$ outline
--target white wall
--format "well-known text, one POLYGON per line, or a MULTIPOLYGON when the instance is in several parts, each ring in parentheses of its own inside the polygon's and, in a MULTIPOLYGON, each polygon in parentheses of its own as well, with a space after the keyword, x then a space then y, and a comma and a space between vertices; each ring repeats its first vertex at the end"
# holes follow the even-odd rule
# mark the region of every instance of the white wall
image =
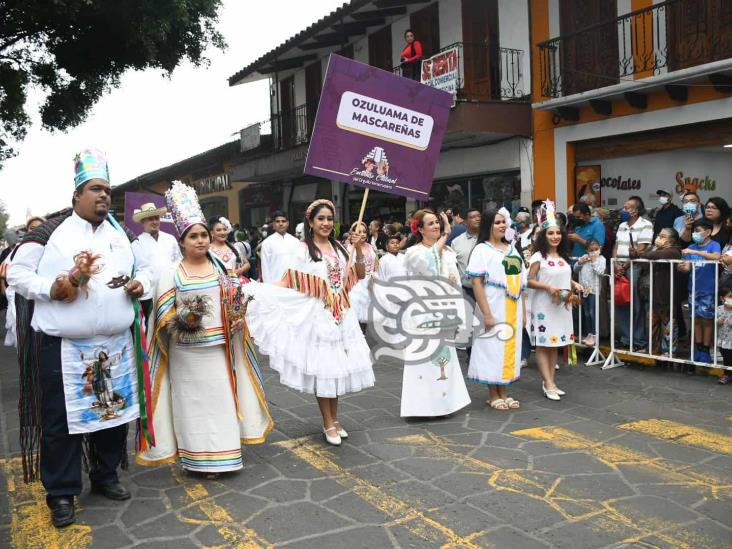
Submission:
POLYGON ((440 0, 439 5, 440 39, 440 48, 444 47, 454 43, 463 41, 462 22, 462 0, 440 0))
MULTIPOLYGON (((557 206, 562 212, 570 204, 566 189, 568 180, 567 167, 567 143, 646 131, 668 127, 673 127, 720 119, 727 113, 732 112, 732 97, 646 112, 627 116, 611 118, 588 123, 561 127, 554 130, 554 141, 555 189, 557 206)), ((729 185, 720 196, 732 198, 729 185)))
POLYGON ((364 36, 363 38, 359 40, 354 43, 354 60, 364 63, 369 64, 369 55, 368 36, 364 36))
POLYGON ((495 144, 482 147, 455 149, 442 152, 439 157, 435 175, 435 179, 441 179, 512 170, 517 170, 521 168, 520 157, 521 150, 520 145, 521 139, 515 138, 495 144))
POLYGON ((679 195, 684 191, 684 181, 688 178, 700 182, 701 186, 698 191, 702 202, 713 196, 719 196, 732 201, 732 152, 724 152, 720 145, 720 152, 712 152, 688 150, 665 152, 596 161, 581 162, 582 165, 598 164, 601 166, 602 204, 611 208, 619 208, 630 196, 637 195, 643 199, 648 209, 657 205, 656 191, 662 188, 677 195, 676 204, 680 203, 679 195), (635 187, 621 190, 617 185, 635 187))
POLYGON ((517 49, 522 51, 521 81, 524 94, 530 94, 530 51, 529 18, 528 2, 513 0, 499 0, 499 39, 501 47, 517 49))

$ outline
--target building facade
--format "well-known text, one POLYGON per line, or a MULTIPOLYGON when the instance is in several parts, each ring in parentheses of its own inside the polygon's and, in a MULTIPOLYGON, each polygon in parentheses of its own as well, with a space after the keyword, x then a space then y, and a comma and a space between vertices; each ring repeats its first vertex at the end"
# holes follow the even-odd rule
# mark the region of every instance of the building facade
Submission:
MULTIPOLYGON (((305 175, 303 169, 329 55, 334 52, 400 75, 404 70, 399 57, 405 46, 404 32, 411 28, 423 46, 425 58, 451 51, 458 59, 457 91, 429 202, 422 203, 383 193, 371 192, 365 218, 403 221, 408 213, 422 205, 484 208, 504 205, 514 209, 532 199, 532 168, 529 42, 529 4, 521 0, 352 0, 239 71, 228 80, 233 87, 264 79, 270 82, 271 118, 241 130, 241 150, 258 152, 230 165, 231 181, 247 181, 249 192, 269 196, 269 207, 284 207, 292 218, 301 218, 308 203, 317 197, 331 198, 336 205, 341 222, 356 218, 364 189, 305 175)), ((261 217, 268 206, 266 198, 256 201, 254 195, 245 197, 252 221, 261 217)))
POLYGON ((596 204, 618 209, 629 196, 638 195, 651 207, 657 203, 656 191, 662 188, 679 196, 688 190, 698 191, 702 200, 717 195, 732 201, 732 2, 719 0, 530 0, 532 57, 534 195, 538 198, 553 197, 562 211, 586 194, 595 194, 596 204))

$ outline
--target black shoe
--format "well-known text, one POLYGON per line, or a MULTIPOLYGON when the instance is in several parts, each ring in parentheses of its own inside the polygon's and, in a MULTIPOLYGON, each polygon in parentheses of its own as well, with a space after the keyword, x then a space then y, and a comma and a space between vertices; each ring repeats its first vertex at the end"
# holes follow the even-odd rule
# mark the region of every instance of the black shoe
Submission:
POLYGON ((47 496, 47 504, 51 511, 51 516, 52 524, 57 528, 62 528, 72 524, 75 522, 75 517, 74 500, 73 496, 47 496))
POLYGON ((92 492, 100 494, 109 499, 120 501, 130 499, 131 495, 127 489, 117 482, 112 484, 102 485, 92 484, 92 492))
POLYGON ((695 367, 694 365, 688 364, 687 364, 685 368, 685 374, 688 376, 694 376, 696 372, 695 367))

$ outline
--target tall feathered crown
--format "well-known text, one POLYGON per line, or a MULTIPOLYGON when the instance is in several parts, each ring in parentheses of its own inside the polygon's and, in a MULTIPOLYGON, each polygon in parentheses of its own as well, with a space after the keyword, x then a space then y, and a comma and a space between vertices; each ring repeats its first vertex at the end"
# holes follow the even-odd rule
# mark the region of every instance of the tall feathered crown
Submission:
POLYGON ((559 227, 559 224, 555 216, 555 205, 553 201, 547 199, 538 210, 538 220, 540 225, 540 229, 544 230, 551 227, 559 227))
POLYGON ((181 236, 191 225, 198 224, 207 225, 205 218, 200 206, 196 192, 193 188, 179 181, 173 181, 171 188, 165 192, 165 196, 167 207, 171 214, 174 223, 181 236))

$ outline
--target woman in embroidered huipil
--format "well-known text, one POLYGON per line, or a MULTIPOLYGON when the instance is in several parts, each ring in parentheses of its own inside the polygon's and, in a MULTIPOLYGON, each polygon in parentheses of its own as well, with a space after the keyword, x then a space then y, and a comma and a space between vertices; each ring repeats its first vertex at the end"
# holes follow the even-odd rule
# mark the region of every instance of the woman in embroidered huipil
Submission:
POLYGON ((151 408, 154 444, 151 448, 142 439, 136 460, 143 465, 152 465, 179 460, 183 469, 210 474, 211 478, 222 472, 238 470, 243 467, 241 444, 262 444, 273 425, 268 409, 255 353, 245 320, 246 299, 242 297, 239 280, 209 251, 211 234, 203 218, 194 190, 176 181, 165 197, 179 232, 183 260, 160 278, 157 288, 154 314, 150 322, 150 348, 153 400, 151 408))
POLYGON ((513 244, 508 242, 505 237, 507 226, 505 216, 495 211, 489 211, 482 215, 478 242, 471 254, 466 272, 471 278, 477 305, 484 316, 485 330, 477 334, 473 344, 468 373, 469 380, 489 385, 489 398, 487 402, 493 409, 504 410, 520 408, 519 402, 507 395, 507 385, 519 380, 521 364, 522 333, 525 322, 525 307, 522 295, 526 278, 523 260, 513 244))
MULTIPOLYGON (((470 400, 453 342, 447 341, 453 334, 445 334, 443 340, 439 341, 435 352, 423 359, 419 353, 405 350, 401 408, 401 417, 435 417, 448 415, 469 404, 470 400)), ((408 249, 405 255, 405 264, 408 275, 421 278, 425 281, 439 277, 447 279, 447 284, 454 286, 455 294, 462 300, 462 291, 459 285, 460 278, 455 252, 445 244, 451 230, 445 213, 441 214, 442 222, 432 210, 419 210, 414 218, 417 222, 417 243, 408 249)), ((412 335, 427 342, 435 337, 434 328, 417 326, 412 335)))
MULTIPOLYGON (((360 249, 364 261, 365 277, 356 284, 350 294, 351 306, 355 313, 360 323, 367 323, 370 300, 370 294, 369 289, 372 279, 378 269, 379 263, 374 247, 366 240, 368 233, 367 226, 362 222, 359 226, 358 222, 354 222, 350 229, 350 234, 357 234, 361 239, 356 247, 360 249)), ((349 242, 348 252, 350 252, 353 247, 349 242)))
MULTIPOLYGON (((248 284, 245 291, 255 298, 249 304, 247 318, 251 332, 259 350, 269 356, 269 366, 279 373, 281 383, 302 392, 316 395, 323 420, 323 429, 327 442, 336 446, 349 435, 338 420, 338 396, 374 386, 374 377, 369 348, 362 333, 355 313, 350 306, 349 292, 365 273, 365 260, 360 248, 356 247, 355 264, 349 267, 347 250, 333 237, 335 208, 330 201, 319 199, 307 208, 304 240, 293 259, 292 265, 278 284, 248 284)), ((356 244, 361 238, 352 233, 351 242, 356 244)))

